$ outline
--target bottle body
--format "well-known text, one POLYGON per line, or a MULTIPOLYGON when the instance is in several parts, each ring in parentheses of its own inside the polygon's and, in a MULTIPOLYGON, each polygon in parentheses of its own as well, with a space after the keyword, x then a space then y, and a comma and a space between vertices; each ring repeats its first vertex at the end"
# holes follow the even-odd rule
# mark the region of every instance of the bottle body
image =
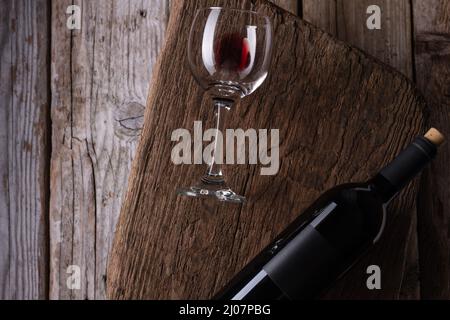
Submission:
POLYGON ((400 190, 422 170, 436 155, 438 145, 443 143, 444 138, 437 130, 432 129, 423 137, 418 137, 398 156, 367 183, 342 185, 330 190, 324 194, 241 271, 215 298, 227 300, 308 299, 316 297, 340 276, 347 271, 368 248, 380 238, 386 222, 386 206, 400 190))
POLYGON ((353 264, 360 255, 378 239, 384 227, 385 219, 384 200, 376 190, 376 185, 371 183, 343 185, 330 190, 323 195, 284 231, 235 277, 227 287, 214 297, 221 300, 308 299, 316 297, 353 264))

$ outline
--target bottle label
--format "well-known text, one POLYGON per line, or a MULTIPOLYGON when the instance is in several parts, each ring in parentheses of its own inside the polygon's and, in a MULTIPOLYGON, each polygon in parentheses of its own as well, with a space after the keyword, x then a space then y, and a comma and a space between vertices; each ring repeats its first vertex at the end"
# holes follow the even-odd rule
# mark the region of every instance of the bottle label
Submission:
POLYGON ((311 223, 293 239, 272 259, 262 268, 277 286, 291 299, 305 299, 322 290, 330 280, 334 278, 337 271, 332 269, 338 260, 338 251, 330 245, 328 241, 314 228, 311 223))

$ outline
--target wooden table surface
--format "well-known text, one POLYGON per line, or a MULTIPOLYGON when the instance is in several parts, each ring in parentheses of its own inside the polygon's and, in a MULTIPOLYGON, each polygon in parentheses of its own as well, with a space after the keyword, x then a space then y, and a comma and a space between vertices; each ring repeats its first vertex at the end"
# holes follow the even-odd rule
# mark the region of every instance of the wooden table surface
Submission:
MULTIPOLYGON (((0 3, 0 75, 0 120, 4 123, 0 128, 0 173, 2 180, 0 187, 0 299, 105 299, 106 267, 116 223, 130 168, 140 133, 153 64, 162 45, 170 8, 167 0, 119 0, 97 2, 78 0, 73 2, 83 9, 81 30, 68 30, 66 9, 73 1, 5 0, 0 3), (80 291, 67 288, 68 268, 72 265, 79 266, 82 275, 80 291)), ((428 124, 438 127, 450 137, 450 2, 445 0, 310 0, 296 1, 282 0, 276 2, 335 36, 364 50, 399 70, 416 83, 428 100, 428 124), (382 30, 365 29, 366 9, 370 3, 382 7, 382 30)), ((437 159, 422 177, 417 210, 408 221, 408 237, 404 239, 406 251, 403 260, 397 263, 403 266, 402 289, 396 297, 405 299, 430 298, 450 299, 450 257, 449 238, 450 192, 448 185, 450 178, 450 146, 446 144, 437 159)))

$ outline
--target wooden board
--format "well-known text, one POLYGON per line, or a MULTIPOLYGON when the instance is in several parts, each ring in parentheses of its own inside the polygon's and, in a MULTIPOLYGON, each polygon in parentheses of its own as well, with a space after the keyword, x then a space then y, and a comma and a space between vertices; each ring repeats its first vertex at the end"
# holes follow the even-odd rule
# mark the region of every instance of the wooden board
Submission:
POLYGON ((135 0, 97 1, 74 1, 82 10, 82 23, 81 30, 70 31, 66 26, 66 9, 73 1, 66 0, 52 2, 52 72, 51 77, 52 99, 52 142, 50 218, 50 299, 104 299, 106 264, 123 193, 126 189, 128 174, 136 143, 139 137, 152 70, 152 66, 160 49, 168 16, 168 2, 164 0, 141 1, 135 0), (81 288, 72 290, 67 287, 68 269, 70 265, 78 266, 81 273, 81 288))
POLYGON ((326 31, 336 36, 340 39, 360 48, 376 57, 387 64, 392 66, 403 73, 410 78, 413 79, 413 70, 411 5, 409 0, 303 0, 303 18, 326 31), (368 30, 366 23, 371 14, 367 14, 367 8, 372 5, 376 5, 380 7, 381 11, 381 30, 368 30))
MULTIPOLYGON (((450 299, 450 236, 449 232, 450 222, 450 192, 449 187, 450 167, 450 144, 446 143, 440 151, 439 157, 424 175, 419 201, 418 223, 421 289, 421 296, 425 299, 450 299)), ((416 64, 417 84, 424 93, 430 105, 428 123, 439 128, 448 138, 450 135, 450 2, 445 0, 434 0, 432 1, 414 1, 415 43, 416 54, 415 59, 416 64)))
POLYGON ((48 175, 49 145, 48 141, 49 107, 49 8, 48 1, 22 1, 0 1, 0 9, 2 20, 0 24, 0 151, 0 299, 42 299, 47 296, 48 270, 47 229, 48 213, 48 175))
MULTIPOLYGON (((273 17, 276 43, 270 76, 262 88, 234 108, 230 128, 280 128, 280 146, 281 168, 276 177, 261 177, 257 166, 226 166, 226 172, 231 186, 249 198, 245 206, 233 206, 177 197, 174 188, 191 184, 204 171, 202 166, 174 166, 169 158, 174 144, 169 141, 172 131, 179 128, 192 128, 194 120, 212 119, 212 108, 191 76, 185 61, 187 34, 196 7, 210 5, 220 5, 221 1, 181 1, 174 3, 168 28, 167 41, 157 66, 145 116, 145 123, 132 171, 127 194, 119 221, 108 271, 108 294, 112 298, 208 298, 221 287, 324 190, 343 182, 365 180, 395 156, 414 136, 422 131, 424 100, 417 95, 411 82, 392 69, 378 63, 373 59, 264 1, 232 1, 232 5, 265 13, 273 17)), ((383 266, 388 268, 384 297, 397 297, 400 290, 407 249, 397 236, 410 229, 410 224, 393 223, 403 229, 387 228, 385 240, 375 251, 375 255, 395 261, 383 266)), ((391 209, 390 220, 410 221, 417 185, 402 194, 391 209)), ((354 289, 353 297, 369 295, 354 289)), ((360 276, 347 281, 360 281, 360 276)), ((365 277, 360 286, 365 287, 365 277)))

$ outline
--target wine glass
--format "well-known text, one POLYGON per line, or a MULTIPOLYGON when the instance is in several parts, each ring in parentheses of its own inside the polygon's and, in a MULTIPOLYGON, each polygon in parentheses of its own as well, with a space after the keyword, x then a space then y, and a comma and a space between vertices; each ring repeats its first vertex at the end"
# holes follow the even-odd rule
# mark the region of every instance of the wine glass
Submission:
POLYGON ((198 9, 191 27, 188 48, 188 58, 191 71, 198 84, 208 93, 212 100, 215 111, 216 124, 215 129, 214 146, 206 173, 198 184, 189 188, 177 189, 178 194, 194 197, 210 197, 226 202, 241 203, 245 202, 245 197, 237 194, 227 185, 222 171, 223 155, 222 144, 218 142, 218 138, 224 137, 225 133, 222 129, 226 128, 224 118, 231 110, 236 100, 251 94, 263 83, 267 76, 271 57, 272 41, 272 27, 269 18, 256 12, 244 10, 217 7, 198 9))

